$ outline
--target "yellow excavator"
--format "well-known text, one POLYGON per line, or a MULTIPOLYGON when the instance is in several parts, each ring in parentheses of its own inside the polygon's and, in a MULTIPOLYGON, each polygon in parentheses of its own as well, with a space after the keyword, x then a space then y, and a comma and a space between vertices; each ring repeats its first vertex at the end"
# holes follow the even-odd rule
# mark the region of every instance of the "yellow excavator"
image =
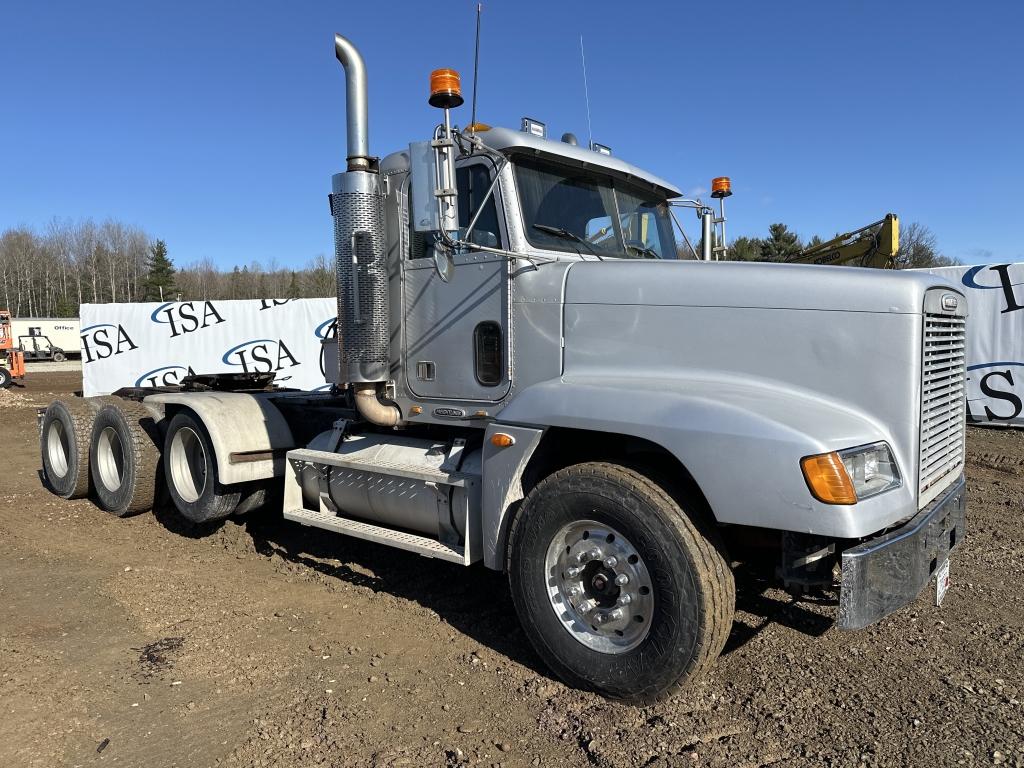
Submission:
POLYGON ((851 232, 842 234, 830 240, 808 248, 787 260, 788 263, 859 266, 884 269, 894 268, 896 255, 899 249, 899 221, 895 214, 889 213, 883 219, 851 232))

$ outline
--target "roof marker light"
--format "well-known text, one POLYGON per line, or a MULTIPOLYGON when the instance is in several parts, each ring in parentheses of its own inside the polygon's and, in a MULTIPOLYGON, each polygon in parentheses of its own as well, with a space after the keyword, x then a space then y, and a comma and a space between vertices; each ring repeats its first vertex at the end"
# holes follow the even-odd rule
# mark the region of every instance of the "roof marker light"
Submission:
POLYGON ((521 124, 521 131, 542 138, 547 138, 547 129, 545 124, 541 122, 528 117, 523 117, 521 124))

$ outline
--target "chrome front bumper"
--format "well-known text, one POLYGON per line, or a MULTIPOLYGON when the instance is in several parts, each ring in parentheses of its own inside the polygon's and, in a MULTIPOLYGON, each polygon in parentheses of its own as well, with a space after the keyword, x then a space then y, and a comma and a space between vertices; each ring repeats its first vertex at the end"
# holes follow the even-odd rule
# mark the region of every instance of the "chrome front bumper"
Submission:
POLYGON ((913 601, 929 582, 934 573, 947 559, 950 552, 962 542, 965 532, 966 488, 965 480, 962 475, 948 490, 903 526, 843 552, 841 562, 841 587, 837 625, 842 629, 854 630, 866 627, 913 601))

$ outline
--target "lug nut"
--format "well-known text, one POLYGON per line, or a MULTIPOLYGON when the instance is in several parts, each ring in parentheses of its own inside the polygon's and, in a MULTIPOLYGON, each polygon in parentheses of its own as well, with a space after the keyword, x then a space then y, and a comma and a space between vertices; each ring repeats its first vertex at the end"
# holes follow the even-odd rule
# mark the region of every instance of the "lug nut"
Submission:
POLYGON ((603 554, 600 549, 595 547, 587 553, 587 557, 591 560, 602 560, 603 554))
POLYGON ((574 598, 581 596, 582 590, 577 586, 572 586, 569 590, 569 595, 574 598))
POLYGON ((623 610, 616 608, 611 611, 608 615, 609 619, 617 621, 623 618, 623 610))
POLYGON ((618 599, 618 605, 629 605, 632 601, 632 596, 629 594, 621 594, 618 599))
POLYGON ((607 619, 607 615, 603 613, 597 613, 593 619, 595 624, 601 624, 605 623, 607 619))
POLYGON ((616 584, 621 587, 629 583, 629 578, 627 574, 620 574, 616 576, 615 581, 616 584))
POLYGON ((581 573, 582 569, 574 566, 567 569, 566 576, 570 578, 574 578, 581 573))
POLYGON ((596 606, 596 602, 590 599, 584 601, 579 605, 577 610, 582 614, 586 614, 596 606))
POLYGON ((618 564, 618 559, 614 556, 610 556, 604 559, 604 565, 608 568, 613 568, 618 564))

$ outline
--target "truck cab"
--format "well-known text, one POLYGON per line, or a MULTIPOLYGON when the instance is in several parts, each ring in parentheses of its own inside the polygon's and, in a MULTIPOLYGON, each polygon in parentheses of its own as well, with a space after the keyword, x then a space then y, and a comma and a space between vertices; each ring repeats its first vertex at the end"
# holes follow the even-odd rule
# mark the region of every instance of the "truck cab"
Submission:
MULTIPOLYGON (((770 546, 785 584, 834 590, 838 626, 858 630, 904 607, 945 570, 965 531, 965 298, 956 288, 931 275, 824 266, 735 263, 681 258, 671 209, 681 199, 679 188, 596 147, 549 139, 527 119, 521 129, 452 126, 452 111, 463 103, 456 72, 433 72, 429 102, 444 112, 431 137, 379 159, 369 153, 366 65, 352 42, 337 34, 334 49, 347 77, 346 170, 332 176, 330 200, 336 252, 338 305, 336 335, 324 347, 329 393, 288 392, 251 377, 189 376, 180 387, 122 390, 129 403, 55 404, 42 416, 44 474, 68 498, 93 486, 102 507, 119 516, 151 506, 158 465, 174 505, 190 521, 206 524, 283 494, 284 519, 458 564, 505 571, 524 632, 550 668, 568 683, 631 701, 646 701, 679 688, 713 662, 728 639, 736 599, 732 563, 753 543, 770 546)), ((701 204, 702 241, 710 249, 709 211, 701 204)))

